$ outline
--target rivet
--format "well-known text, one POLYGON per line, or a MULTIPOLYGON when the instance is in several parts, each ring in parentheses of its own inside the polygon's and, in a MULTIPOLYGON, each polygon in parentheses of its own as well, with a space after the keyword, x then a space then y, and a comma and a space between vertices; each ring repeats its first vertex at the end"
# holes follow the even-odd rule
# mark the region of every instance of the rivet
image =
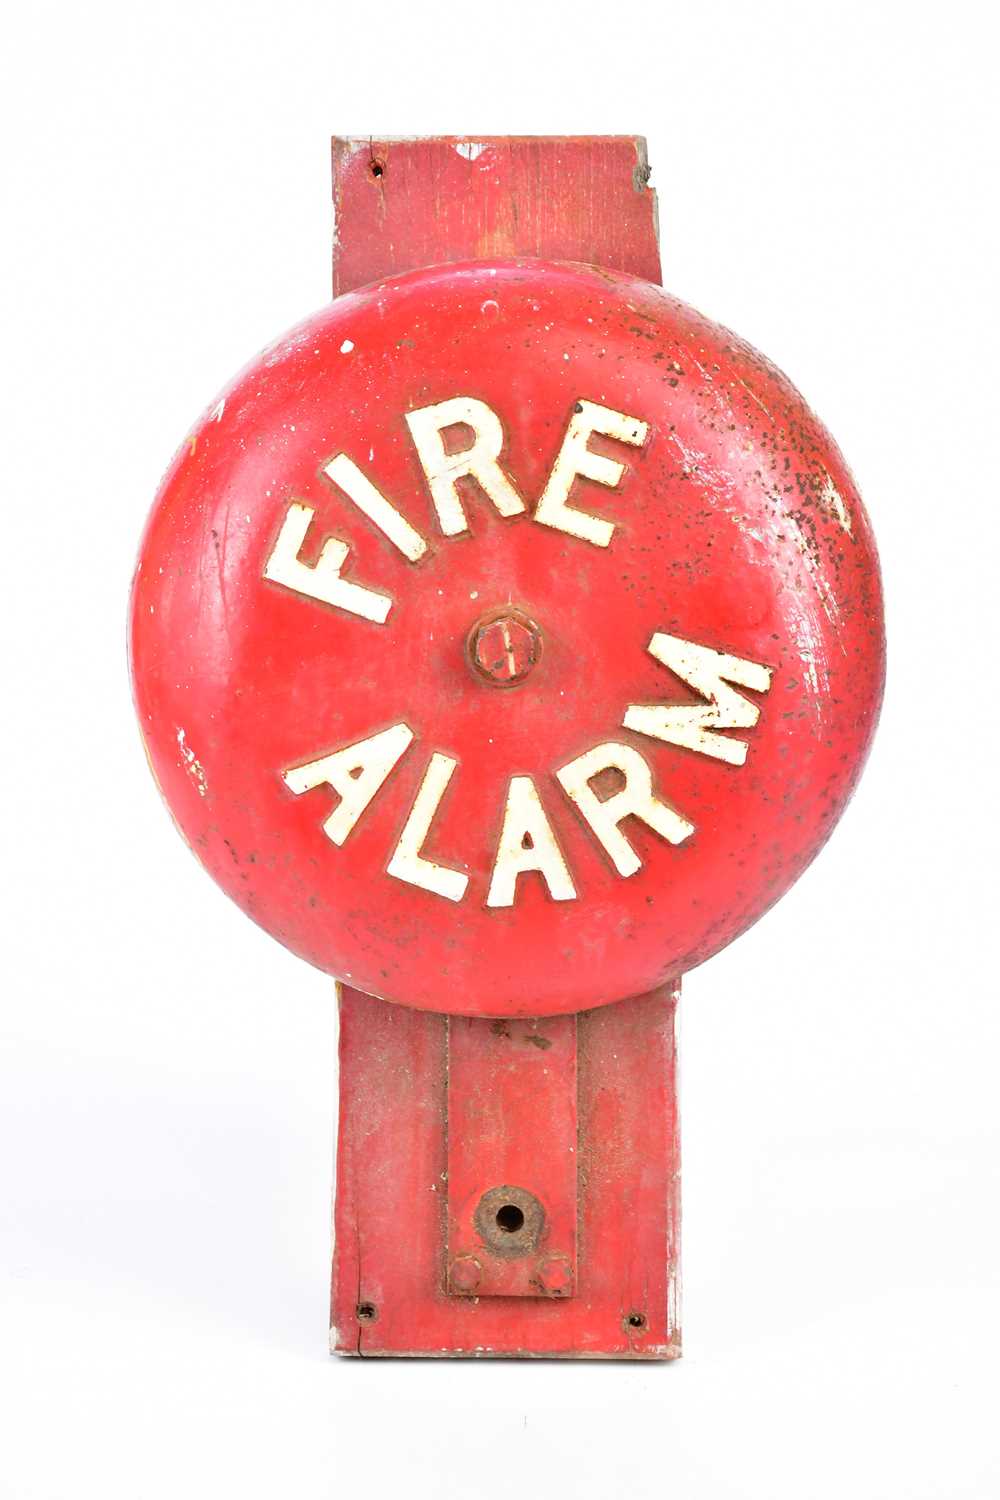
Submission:
POLYGON ((566 1296, 571 1292, 574 1280, 573 1266, 565 1255, 552 1255, 545 1258, 538 1267, 537 1278, 544 1292, 548 1295, 554 1297, 566 1296))
POLYGON ((452 1260, 449 1270, 449 1286, 451 1291, 463 1294, 474 1293, 480 1282, 482 1274, 482 1264, 472 1255, 466 1254, 458 1256, 452 1260))

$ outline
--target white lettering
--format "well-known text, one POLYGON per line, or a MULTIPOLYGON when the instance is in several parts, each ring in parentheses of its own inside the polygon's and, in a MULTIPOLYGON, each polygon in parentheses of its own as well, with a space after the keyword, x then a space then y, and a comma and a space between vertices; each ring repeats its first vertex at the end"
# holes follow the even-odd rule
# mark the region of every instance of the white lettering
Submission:
POLYGON ((770 688, 772 673, 767 667, 662 633, 655 633, 647 649, 661 663, 708 701, 704 704, 628 705, 622 726, 637 732, 738 766, 746 763, 747 742, 717 734, 716 729, 752 728, 759 720, 759 707, 726 684, 735 683, 762 693, 770 688))
POLYGON ((557 901, 576 899, 576 891, 566 863, 531 776, 517 776, 510 780, 503 823, 486 903, 490 907, 508 907, 514 904, 518 874, 529 871, 540 871, 551 895, 557 901))
POLYGON ((418 562, 428 549, 426 540, 387 499, 346 454, 341 453, 330 461, 323 471, 383 533, 410 562, 418 562))
POLYGON ((640 753, 624 744, 609 742, 592 749, 558 770, 556 776, 564 790, 577 807, 621 875, 630 877, 641 868, 641 861, 618 825, 629 815, 640 818, 671 844, 681 844, 694 830, 694 826, 653 794, 651 771, 640 753), (620 772, 625 784, 602 801, 590 784, 600 773, 609 769, 620 772))
POLYGON ((387 868, 390 875, 456 902, 461 900, 468 884, 468 875, 437 864, 422 857, 421 851, 438 808, 457 765, 456 760, 440 752, 433 753, 400 838, 387 868))
POLYGON ((563 442, 535 512, 534 520, 601 547, 609 545, 615 529, 614 524, 568 504, 568 496, 577 477, 586 478, 609 488, 617 487, 624 473, 624 464, 591 451, 588 446, 589 438, 596 433, 633 446, 642 446, 648 434, 648 424, 636 418, 581 399, 570 419, 563 442))
POLYGON ((349 553, 348 545, 333 536, 325 541, 315 567, 300 561, 298 556, 315 514, 312 508, 294 501, 288 509, 280 532, 263 571, 266 578, 300 593, 380 624, 385 622, 393 603, 391 597, 342 579, 341 569, 349 553))
POLYGON ((329 784, 341 799, 323 825, 325 833, 338 846, 342 845, 413 739, 413 733, 404 722, 317 760, 284 772, 283 779, 294 794, 299 795, 322 784, 329 784))
POLYGON ((468 522, 455 482, 466 475, 474 478, 501 515, 507 517, 524 512, 525 506, 512 483, 497 461, 505 440, 500 419, 484 402, 468 397, 458 397, 441 403, 412 411, 406 417, 434 501, 442 531, 448 537, 468 530, 468 522), (443 438, 444 430, 459 424, 466 425, 474 431, 472 444, 460 452, 448 453, 443 438))

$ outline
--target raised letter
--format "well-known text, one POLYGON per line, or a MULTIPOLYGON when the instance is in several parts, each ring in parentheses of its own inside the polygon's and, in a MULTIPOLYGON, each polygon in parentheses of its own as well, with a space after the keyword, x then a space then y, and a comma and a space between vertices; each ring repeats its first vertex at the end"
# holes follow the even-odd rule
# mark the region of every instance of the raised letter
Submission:
POLYGON ((622 725, 637 732, 738 766, 745 763, 747 752, 747 742, 719 735, 715 730, 753 727, 759 719, 759 707, 726 684, 732 682, 762 693, 770 688, 772 673, 767 667, 662 633, 655 633, 647 646, 651 654, 707 700, 707 704, 628 705, 622 725))
POLYGON ((300 561, 298 555, 315 514, 314 509, 294 501, 289 507, 277 540, 264 568, 264 577, 295 591, 378 623, 384 623, 392 606, 390 597, 345 580, 339 574, 349 552, 348 545, 333 536, 326 540, 314 567, 300 561))
POLYGON ((413 733, 406 724, 400 723, 388 729, 317 760, 284 772, 283 779, 296 796, 325 783, 333 787, 341 799, 323 825, 325 833, 338 846, 342 845, 351 831, 413 739, 413 733))
POLYGON ((484 402, 468 397, 459 397, 413 411, 405 415, 429 486, 443 533, 451 537, 469 528, 455 482, 469 475, 475 479, 502 516, 508 517, 525 511, 524 503, 497 461, 503 445, 503 431, 499 418, 484 402), (468 425, 473 431, 473 444, 460 452, 448 453, 443 438, 444 430, 458 424, 468 425))
POLYGON ((551 896, 557 901, 575 899, 576 890, 531 776, 517 776, 510 781, 503 823, 486 904, 492 907, 505 907, 514 905, 517 877, 522 872, 537 870, 543 875, 551 896))
POLYGON ((597 433, 633 446, 640 446, 645 442, 649 425, 638 419, 588 401, 578 401, 569 422, 563 442, 535 512, 536 521, 602 547, 609 545, 615 528, 613 524, 567 504, 571 488, 578 475, 610 488, 617 486, 624 472, 624 464, 591 451, 588 446, 590 435, 597 433))
POLYGON ((413 562, 418 562, 427 550, 427 542, 423 537, 389 501, 346 454, 342 453, 334 457, 325 467, 323 471, 383 533, 406 558, 413 562))
POLYGON ((653 794, 651 770, 638 751, 620 743, 609 742, 596 747, 558 770, 556 775, 565 792, 578 808, 620 874, 627 877, 637 873, 642 863, 618 826, 628 815, 638 816, 671 844, 679 844, 695 830, 693 826, 653 794), (607 768, 617 770, 624 778, 624 785, 603 800, 599 799, 589 783, 607 768))
POLYGON ((457 763, 456 759, 436 751, 432 756, 401 836, 387 868, 390 875, 456 902, 462 899, 468 883, 468 876, 461 872, 441 866, 422 857, 420 851, 457 763))

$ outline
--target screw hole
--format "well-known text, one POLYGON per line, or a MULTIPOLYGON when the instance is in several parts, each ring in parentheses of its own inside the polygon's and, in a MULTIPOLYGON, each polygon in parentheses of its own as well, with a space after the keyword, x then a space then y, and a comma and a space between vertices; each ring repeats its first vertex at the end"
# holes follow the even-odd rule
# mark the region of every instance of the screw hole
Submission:
POLYGON ((497 1226, 506 1233, 515 1233, 522 1229, 524 1222, 524 1213, 517 1205, 509 1203, 502 1206, 497 1210, 496 1219, 497 1226))
POLYGON ((626 1322, 629 1327, 636 1330, 640 1330, 646 1328, 646 1317, 642 1313, 636 1312, 632 1312, 627 1317, 626 1322))
POLYGON ((356 1308, 356 1315, 359 1321, 364 1322, 374 1321, 377 1315, 377 1309, 374 1303, 368 1302, 360 1302, 356 1308))

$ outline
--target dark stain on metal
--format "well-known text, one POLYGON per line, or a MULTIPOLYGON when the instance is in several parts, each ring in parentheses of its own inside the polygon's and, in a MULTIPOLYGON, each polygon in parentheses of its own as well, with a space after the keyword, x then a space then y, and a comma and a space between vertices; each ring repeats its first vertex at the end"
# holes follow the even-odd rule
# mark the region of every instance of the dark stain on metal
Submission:
POLYGON ((541 1203, 529 1190, 511 1185, 501 1185, 490 1190, 483 1195, 475 1211, 474 1220, 475 1229, 485 1247, 494 1255, 504 1259, 512 1259, 530 1254, 537 1249, 545 1224, 545 1214, 541 1203))

